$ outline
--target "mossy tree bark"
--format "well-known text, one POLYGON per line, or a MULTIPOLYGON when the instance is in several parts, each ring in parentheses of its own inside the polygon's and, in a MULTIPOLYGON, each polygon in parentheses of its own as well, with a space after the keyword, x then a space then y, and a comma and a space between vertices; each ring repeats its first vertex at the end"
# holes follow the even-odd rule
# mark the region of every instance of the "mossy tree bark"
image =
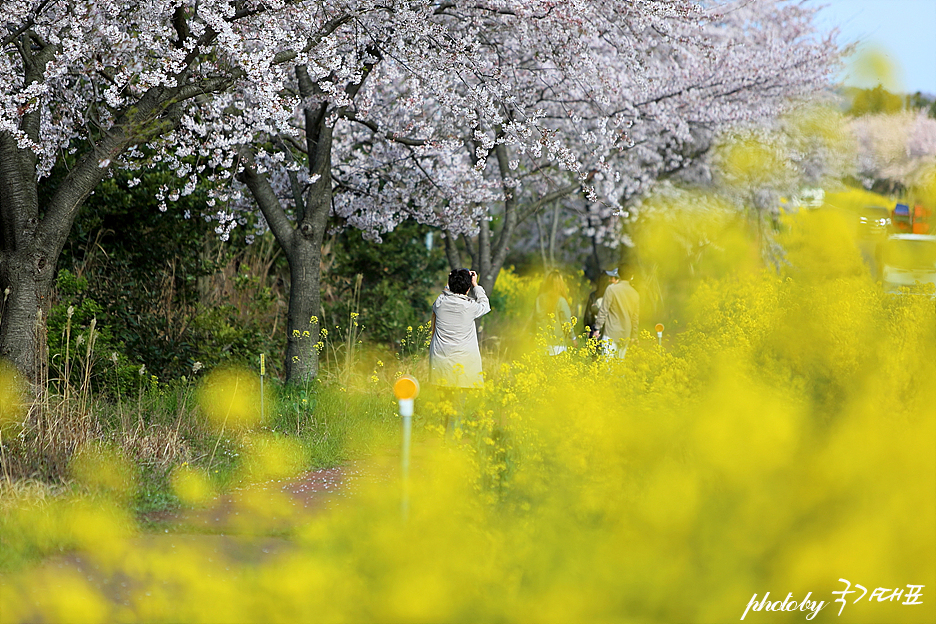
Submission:
MULTIPOLYGON (((58 259, 83 202, 109 173, 112 162, 132 146, 152 141, 176 127, 181 119, 181 103, 200 95, 227 89, 234 81, 230 75, 185 84, 187 70, 183 69, 176 87, 153 87, 140 96, 133 105, 115 112, 115 124, 85 141, 74 140, 81 154, 66 175, 51 192, 49 200, 40 205, 40 185, 48 178, 37 179, 37 155, 8 131, 0 131, 0 290, 4 298, 0 323, 0 356, 10 360, 30 383, 38 385, 48 357, 46 327, 58 259)), ((58 44, 50 44, 27 32, 16 44, 23 61, 25 87, 43 80, 46 65, 60 51, 58 44)), ((41 108, 23 115, 18 130, 34 143, 40 143, 41 108)))

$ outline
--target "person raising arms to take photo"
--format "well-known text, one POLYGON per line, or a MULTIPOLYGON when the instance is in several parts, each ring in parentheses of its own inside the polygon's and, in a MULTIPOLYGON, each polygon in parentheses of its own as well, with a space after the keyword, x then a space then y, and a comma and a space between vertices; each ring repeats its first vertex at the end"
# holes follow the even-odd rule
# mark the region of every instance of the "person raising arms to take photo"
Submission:
POLYGON ((450 273, 447 287, 432 305, 432 333, 429 352, 430 356, 430 384, 448 388, 480 388, 484 384, 480 350, 474 321, 491 310, 488 298, 483 288, 477 282, 477 274, 467 269, 456 269, 450 273))

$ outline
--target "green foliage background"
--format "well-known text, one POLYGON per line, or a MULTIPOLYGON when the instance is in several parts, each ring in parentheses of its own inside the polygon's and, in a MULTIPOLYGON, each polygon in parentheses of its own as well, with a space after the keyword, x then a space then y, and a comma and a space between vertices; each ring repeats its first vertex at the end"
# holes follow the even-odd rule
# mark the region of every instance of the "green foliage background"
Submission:
POLYGON ((447 264, 442 250, 436 243, 430 251, 424 242, 431 228, 411 222, 405 222, 384 237, 379 245, 365 239, 360 232, 347 230, 337 235, 331 242, 332 263, 324 277, 326 282, 325 311, 332 327, 347 328, 350 312, 358 312, 364 336, 371 342, 397 345, 406 334, 407 328, 422 324, 429 319, 431 306, 445 280, 447 264), (355 280, 357 275, 361 275, 360 300, 355 300, 355 280))
MULTIPOLYGON (((89 362, 99 389, 124 392, 135 386, 141 366, 161 379, 176 379, 190 374, 196 361, 208 369, 224 363, 255 367, 258 354, 265 353, 272 373, 281 369, 289 269, 269 231, 248 245, 246 235, 253 231, 249 221, 234 229, 230 241, 219 241, 211 224, 200 218, 186 218, 186 214, 200 214, 207 199, 205 187, 179 200, 161 214, 154 199, 159 186, 169 181, 171 174, 157 169, 140 174, 140 184, 130 187, 131 174, 121 173, 103 182, 85 203, 59 261, 59 275, 49 322, 52 379, 64 379, 66 358, 72 383, 79 382, 86 362, 75 360, 77 337, 88 339, 91 320, 96 319, 95 349, 85 357, 86 341, 80 352, 89 362), (69 324, 68 309, 74 309, 69 324)), ((380 246, 364 239, 358 231, 340 231, 327 244, 323 268, 323 313, 333 341, 339 345, 351 326, 350 313, 356 312, 365 340, 390 345, 399 344, 409 328, 428 321, 430 304, 444 279, 446 262, 440 247, 428 251, 424 242, 428 227, 406 222, 387 235, 380 246), (360 275, 360 289, 354 292, 360 275)), ((46 189, 53 191, 58 171, 46 189)))

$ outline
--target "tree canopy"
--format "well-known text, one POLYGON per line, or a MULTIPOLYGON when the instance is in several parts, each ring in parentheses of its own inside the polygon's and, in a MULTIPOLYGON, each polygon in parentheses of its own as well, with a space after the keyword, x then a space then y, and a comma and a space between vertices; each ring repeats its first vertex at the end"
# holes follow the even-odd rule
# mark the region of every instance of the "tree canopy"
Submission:
POLYGON ((194 191, 200 178, 210 185, 206 214, 223 238, 241 221, 240 211, 251 209, 238 182, 245 184, 290 261, 292 286, 288 328, 287 375, 296 379, 315 376, 315 349, 292 338, 315 333, 320 306, 318 253, 330 214, 376 239, 409 216, 457 235, 479 233, 477 260, 492 283, 503 260, 516 221, 547 198, 582 190, 592 207, 616 210, 619 200, 692 159, 693 147, 719 124, 748 121, 775 113, 786 98, 809 94, 826 84, 838 55, 833 36, 814 37, 809 8, 777 0, 702 6, 681 0, 633 2, 494 0, 487 2, 157 0, 148 2, 23 0, 5 4, 0 71, 0 215, 2 226, 0 285, 12 291, 0 328, 0 351, 34 379, 44 356, 43 328, 56 259, 82 202, 116 166, 138 172, 161 162, 174 172, 178 182, 157 189, 161 209, 194 191), (38 187, 65 153, 74 154, 74 166, 40 206, 38 187), (500 209, 505 230, 491 247, 487 219, 500 209))

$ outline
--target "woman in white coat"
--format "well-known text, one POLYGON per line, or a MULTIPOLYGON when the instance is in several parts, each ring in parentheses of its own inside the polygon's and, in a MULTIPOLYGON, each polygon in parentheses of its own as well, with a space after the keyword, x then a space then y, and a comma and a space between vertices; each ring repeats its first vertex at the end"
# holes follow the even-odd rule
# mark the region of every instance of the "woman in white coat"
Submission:
POLYGON ((477 273, 465 269, 456 269, 450 273, 447 287, 433 304, 432 335, 430 346, 430 383, 444 388, 479 388, 483 386, 482 363, 475 324, 475 320, 491 310, 489 300, 483 288, 477 284, 477 273))

